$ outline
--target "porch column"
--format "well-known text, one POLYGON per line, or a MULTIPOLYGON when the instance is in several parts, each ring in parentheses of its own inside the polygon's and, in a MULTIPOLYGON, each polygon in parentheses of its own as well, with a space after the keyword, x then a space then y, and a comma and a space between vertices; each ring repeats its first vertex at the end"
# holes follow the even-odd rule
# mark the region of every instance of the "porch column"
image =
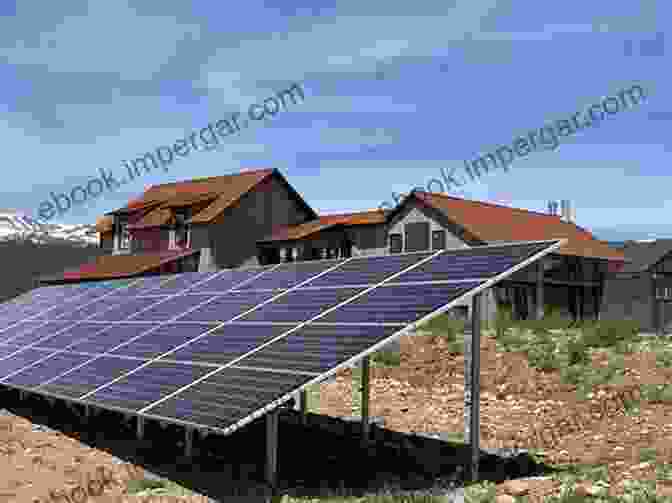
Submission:
POLYGON ((535 283, 536 291, 536 311, 535 316, 537 320, 543 319, 544 315, 544 307, 545 303, 544 296, 544 286, 543 282, 544 270, 544 263, 543 258, 537 262, 536 275, 536 285, 535 283))

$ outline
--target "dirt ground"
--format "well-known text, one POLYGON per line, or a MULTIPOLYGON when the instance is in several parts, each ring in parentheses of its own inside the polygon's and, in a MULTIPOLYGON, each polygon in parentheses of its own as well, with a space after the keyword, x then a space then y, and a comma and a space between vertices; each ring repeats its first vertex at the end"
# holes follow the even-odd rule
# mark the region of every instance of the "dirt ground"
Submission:
MULTIPOLYGON (((581 401, 572 385, 562 384, 558 371, 542 372, 530 367, 524 355, 497 351, 494 338, 485 335, 482 339, 481 366, 481 447, 515 447, 540 449, 545 463, 604 465, 608 466, 610 495, 622 495, 624 480, 656 480, 655 464, 672 464, 672 403, 641 403, 640 412, 633 414, 624 413, 624 399, 638 399, 639 383, 672 383, 672 369, 656 367, 654 353, 625 355, 626 375, 618 385, 601 386, 594 389, 591 399, 581 401), (640 459, 641 448, 655 448, 655 459, 646 463, 640 459)), ((397 367, 375 367, 371 369, 370 415, 384 417, 386 428, 406 432, 428 432, 447 431, 464 434, 464 356, 450 354, 442 341, 425 336, 402 339, 401 365, 397 367)), ((352 399, 351 370, 340 372, 335 381, 323 384, 320 391, 319 413, 336 416, 352 415, 352 399)), ((547 480, 525 480, 523 492, 528 493, 529 501, 543 501, 545 496, 558 493, 559 481, 547 480)), ((593 355, 592 366, 605 365, 606 355, 593 355)), ((497 494, 512 493, 509 485, 499 484, 497 494)), ((662 493, 669 494, 672 488, 660 487, 662 493)))

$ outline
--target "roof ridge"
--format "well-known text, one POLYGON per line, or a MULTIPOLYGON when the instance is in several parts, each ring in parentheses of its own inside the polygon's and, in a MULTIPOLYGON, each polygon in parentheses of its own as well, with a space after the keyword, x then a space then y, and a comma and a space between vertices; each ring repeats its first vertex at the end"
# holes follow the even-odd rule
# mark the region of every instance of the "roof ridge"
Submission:
POLYGON ((233 173, 208 177, 194 178, 187 180, 178 181, 155 185, 151 185, 145 192, 152 188, 165 187, 209 181, 224 178, 230 177, 247 175, 254 174, 260 174, 264 172, 270 174, 275 170, 272 168, 264 168, 255 170, 243 171, 237 173, 233 173))
MULTIPOLYGON (((490 202, 449 196, 445 194, 421 191, 417 191, 418 193, 427 194, 431 196, 438 196, 456 201, 460 201, 482 205, 489 206, 522 212, 541 216, 552 217, 561 221, 562 221, 560 215, 554 215, 542 212, 542 211, 531 210, 503 205, 504 204, 494 203, 490 202)), ((564 222, 568 224, 572 222, 564 222)))

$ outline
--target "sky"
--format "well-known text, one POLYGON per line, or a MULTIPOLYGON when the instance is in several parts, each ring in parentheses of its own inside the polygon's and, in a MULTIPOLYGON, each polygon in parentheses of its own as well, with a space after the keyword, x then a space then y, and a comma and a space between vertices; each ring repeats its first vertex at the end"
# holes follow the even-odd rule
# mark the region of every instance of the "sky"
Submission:
POLYGON ((313 208, 322 213, 369 209, 393 202, 392 193, 406 192, 448 172, 461 173, 462 186, 449 189, 453 195, 546 212, 548 200, 570 199, 576 210, 576 223, 589 229, 647 233, 654 237, 672 237, 671 151, 672 112, 670 58, 672 35, 664 24, 672 17, 670 2, 455 0, 401 2, 348 0, 252 0, 236 3, 205 0, 148 2, 124 0, 73 0, 58 2, 3 0, 0 4, 0 130, 3 157, 0 207, 27 211, 37 218, 41 203, 99 176, 100 170, 124 175, 122 163, 180 139, 236 112, 246 115, 248 108, 297 83, 304 90, 304 100, 238 131, 211 150, 192 152, 164 169, 156 169, 52 218, 51 223, 93 223, 97 217, 124 205, 151 185, 262 168, 278 168, 313 208), (465 176, 464 160, 474 159, 546 125, 565 118, 635 85, 645 90, 646 99, 560 140, 558 148, 535 151, 474 181, 465 176))

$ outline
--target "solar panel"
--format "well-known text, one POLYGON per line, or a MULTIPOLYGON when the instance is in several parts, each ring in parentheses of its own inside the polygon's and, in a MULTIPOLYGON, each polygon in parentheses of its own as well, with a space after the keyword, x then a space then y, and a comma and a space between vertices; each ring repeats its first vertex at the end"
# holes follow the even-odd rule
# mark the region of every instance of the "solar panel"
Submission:
POLYGON ((227 321, 244 312, 273 297, 278 293, 268 292, 261 292, 251 291, 249 292, 233 292, 215 297, 215 299, 187 314, 181 318, 184 321, 207 322, 222 322, 227 321))
POLYGON ((102 405, 110 405, 130 410, 137 410, 197 379, 212 370, 197 366, 168 363, 153 363, 136 372, 86 397, 88 401, 102 405))
POLYGON ((49 393, 54 393, 75 399, 139 366, 141 362, 133 361, 120 358, 108 357, 102 357, 84 366, 80 367, 73 366, 73 372, 65 373, 56 378, 44 381, 41 385, 35 388, 36 391, 41 391, 49 393))
POLYGON ((236 367, 249 367, 273 370, 298 371, 322 374, 340 363, 349 359, 400 330, 404 326, 320 325, 310 324, 275 342, 236 363, 236 367))
POLYGON ((28 321, 24 322, 16 323, 6 328, 0 332, 0 342, 4 343, 8 342, 12 339, 21 335, 29 333, 35 330, 44 324, 44 322, 37 322, 28 321))
POLYGON ((206 273, 190 272, 186 273, 174 274, 166 281, 161 284, 147 290, 137 295, 154 295, 158 294, 162 295, 169 294, 176 294, 195 286, 198 282, 210 280, 220 273, 214 272, 206 273))
POLYGON ((239 290, 244 290, 287 289, 309 279, 314 277, 330 268, 336 267, 340 264, 344 263, 344 260, 323 260, 325 261, 289 263, 281 264, 278 268, 274 269, 272 274, 263 275, 256 279, 239 288, 239 290))
POLYGON ((6 378, 3 378, 2 382, 9 385, 13 384, 28 387, 36 386, 45 381, 62 373, 66 370, 84 362, 88 358, 84 356, 65 353, 59 353, 59 354, 51 356, 40 362, 13 374, 6 378))
POLYGON ((158 326, 149 333, 138 338, 114 350, 110 351, 111 355, 131 356, 150 359, 159 355, 217 326, 218 325, 196 324, 184 324, 158 326))
POLYGON ((73 322, 65 321, 51 321, 40 325, 33 330, 24 332, 7 339, 4 342, 15 345, 24 346, 32 344, 63 330, 73 325, 73 322))
POLYGON ((215 298, 213 295, 190 294, 188 295, 181 295, 170 298, 153 306, 134 317, 137 321, 165 321, 174 317, 176 313, 185 312, 190 309, 202 304, 205 302, 215 298))
POLYGON ((170 355, 171 360, 202 362, 217 364, 225 364, 250 351, 261 344, 274 338, 291 329, 294 325, 280 325, 245 323, 233 323, 222 326, 205 336, 170 355))
MULTIPOLYGON (((173 297, 129 297, 131 292, 117 296, 125 301, 86 321, 108 327, 72 344, 77 334, 89 334, 85 328, 70 328, 52 339, 41 339, 38 345, 13 355, 0 346, 0 378, 21 386, 111 408, 188 425, 212 427, 226 434, 286 400, 301 387, 322 379, 347 364, 384 345, 417 324, 493 284, 560 246, 560 241, 508 245, 305 263, 184 276, 141 291, 152 296, 163 289, 173 297), (57 354, 36 350, 44 344, 67 344, 57 354), (180 294, 177 285, 188 285, 190 295, 180 294), (74 354, 79 350, 96 356, 74 354), (40 378, 32 378, 32 368, 40 378)), ((44 327, 25 333, 14 327, 15 334, 4 342, 32 340, 44 327)))
POLYGON ((243 317, 243 321, 290 322, 302 322, 339 303, 365 290, 364 288, 343 288, 337 289, 295 290, 286 294, 274 301, 265 305, 243 317))

